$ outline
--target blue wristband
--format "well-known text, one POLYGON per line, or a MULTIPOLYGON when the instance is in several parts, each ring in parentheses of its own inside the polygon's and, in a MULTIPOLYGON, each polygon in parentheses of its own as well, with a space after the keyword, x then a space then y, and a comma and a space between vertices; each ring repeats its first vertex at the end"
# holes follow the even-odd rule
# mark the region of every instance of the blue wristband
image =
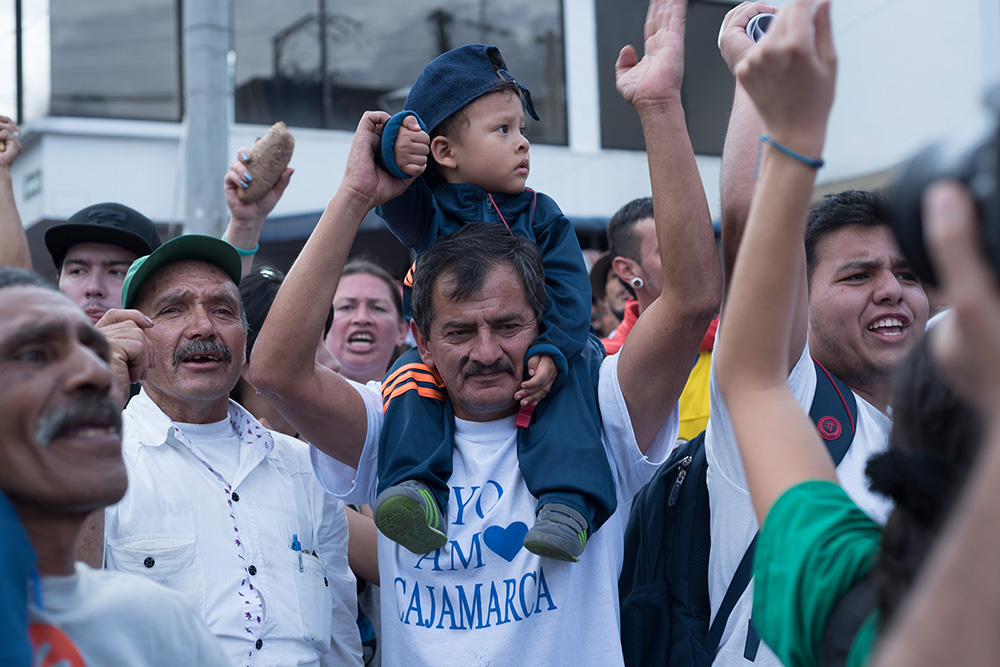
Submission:
POLYGON ((255 255, 259 250, 259 242, 254 248, 249 250, 245 249, 239 248, 233 245, 234 248, 240 256, 245 257, 255 255))
POLYGON ((818 169, 825 165, 824 160, 811 158, 798 153, 772 139, 769 133, 761 134, 760 140, 762 144, 767 143, 786 155, 814 169, 818 169))

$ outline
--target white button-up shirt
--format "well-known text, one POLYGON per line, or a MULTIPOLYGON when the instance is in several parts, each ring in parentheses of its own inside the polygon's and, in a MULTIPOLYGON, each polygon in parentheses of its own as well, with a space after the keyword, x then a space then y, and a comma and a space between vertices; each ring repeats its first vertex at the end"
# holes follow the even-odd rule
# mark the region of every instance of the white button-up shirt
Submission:
POLYGON ((143 392, 132 399, 123 414, 123 450, 129 481, 126 496, 105 512, 105 556, 107 568, 146 575, 182 593, 219 638, 233 665, 362 665, 360 638, 356 622, 356 583, 347 561, 348 528, 343 503, 324 492, 313 476, 307 444, 264 428, 240 405, 230 401, 228 415, 240 439, 239 465, 232 480, 215 471, 197 452, 199 447, 143 392))

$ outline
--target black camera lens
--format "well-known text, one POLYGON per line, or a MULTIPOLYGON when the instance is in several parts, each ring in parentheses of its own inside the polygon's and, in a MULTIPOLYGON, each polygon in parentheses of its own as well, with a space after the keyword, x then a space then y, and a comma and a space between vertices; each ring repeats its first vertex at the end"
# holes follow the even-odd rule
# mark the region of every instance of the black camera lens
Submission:
POLYGON ((925 285, 936 286, 938 282, 924 244, 923 235, 922 198, 924 190, 933 182, 944 179, 959 181, 969 189, 976 203, 982 226, 984 250, 994 269, 1000 272, 1000 190, 998 184, 998 144, 1000 137, 995 130, 985 138, 981 137, 964 145, 952 145, 936 143, 924 149, 900 168, 890 190, 890 221, 902 250, 908 259, 914 272, 925 285))

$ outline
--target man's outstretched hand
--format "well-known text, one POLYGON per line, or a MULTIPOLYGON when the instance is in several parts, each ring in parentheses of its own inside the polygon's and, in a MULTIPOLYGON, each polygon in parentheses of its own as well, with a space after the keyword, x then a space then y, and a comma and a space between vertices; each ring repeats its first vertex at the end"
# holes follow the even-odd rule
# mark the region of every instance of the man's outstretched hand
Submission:
POLYGON ((377 165, 375 156, 380 149, 382 132, 390 118, 389 114, 379 111, 367 111, 363 116, 356 130, 348 157, 344 177, 341 183, 341 188, 345 188, 363 199, 369 208, 373 208, 398 196, 404 192, 413 179, 401 180, 393 176, 377 165))
POLYGON ((633 46, 628 44, 621 50, 616 65, 616 87, 624 99, 641 113, 647 108, 667 103, 679 103, 684 69, 684 35, 687 0, 650 0, 644 30, 644 56, 640 61, 633 46))

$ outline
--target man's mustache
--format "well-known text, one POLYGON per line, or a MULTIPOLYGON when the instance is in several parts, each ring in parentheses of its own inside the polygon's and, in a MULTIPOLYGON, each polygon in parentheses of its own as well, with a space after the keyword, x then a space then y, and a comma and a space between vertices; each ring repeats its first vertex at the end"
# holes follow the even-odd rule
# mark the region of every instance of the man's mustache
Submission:
POLYGON ((228 363, 232 356, 229 348, 225 345, 216 341, 206 341, 198 340, 187 344, 176 350, 173 356, 173 365, 175 366, 183 360, 192 356, 199 355, 212 355, 223 358, 228 363))
POLYGON ((467 378, 482 374, 507 373, 513 375, 514 371, 513 366, 504 360, 499 360, 488 366, 476 361, 470 361, 466 357, 462 362, 462 377, 467 378))
POLYGON ((106 426, 120 433, 121 427, 121 412, 112 399, 106 395, 95 394, 80 398, 69 404, 41 417, 36 424, 35 431, 35 439, 42 447, 47 447, 57 435, 69 429, 82 425, 95 426, 99 427, 106 426))

